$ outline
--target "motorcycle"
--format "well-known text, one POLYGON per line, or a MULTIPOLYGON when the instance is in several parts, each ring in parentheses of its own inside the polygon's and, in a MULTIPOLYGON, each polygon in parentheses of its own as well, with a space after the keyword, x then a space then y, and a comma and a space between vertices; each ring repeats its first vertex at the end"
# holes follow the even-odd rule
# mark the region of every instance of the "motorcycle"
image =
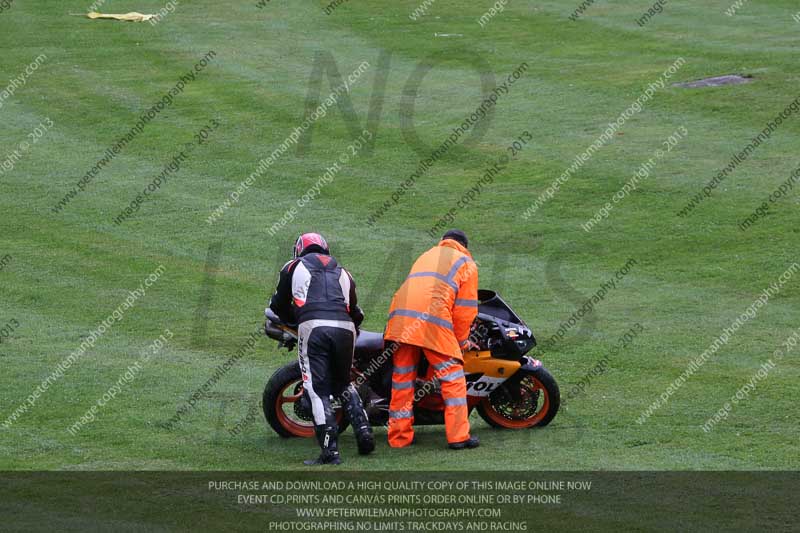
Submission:
MULTIPOLYGON (((521 318, 493 291, 479 290, 478 314, 472 326, 470 340, 479 348, 464 353, 468 408, 475 409, 488 424, 496 428, 521 429, 546 426, 555 418, 560 405, 560 393, 556 380, 540 361, 526 355, 537 343, 533 333, 521 318)), ((351 378, 362 399, 371 425, 379 426, 388 424, 392 369, 391 356, 398 346, 393 342, 385 343, 381 333, 361 330, 356 340, 351 378)), ((304 392, 300 364, 296 361, 279 368, 268 381, 263 394, 263 410, 268 425, 281 437, 314 437, 312 409, 308 397, 304 392)), ((431 425, 444 424, 444 403, 439 384, 426 360, 422 356, 415 385, 414 406, 415 425, 431 425)), ((283 323, 271 310, 266 309, 265 334, 291 351, 297 343, 297 326, 283 323)), ((335 398, 333 403, 340 432, 348 425, 340 400, 335 398)))

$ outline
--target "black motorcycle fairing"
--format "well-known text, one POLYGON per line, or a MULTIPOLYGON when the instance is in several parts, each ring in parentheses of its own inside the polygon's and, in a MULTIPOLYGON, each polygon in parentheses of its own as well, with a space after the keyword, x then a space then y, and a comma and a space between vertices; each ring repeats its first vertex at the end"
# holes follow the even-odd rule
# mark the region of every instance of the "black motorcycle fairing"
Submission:
POLYGON ((382 397, 388 398, 391 392, 392 365, 392 354, 396 351, 396 347, 390 342, 385 344, 382 334, 362 330, 357 338, 354 359, 354 367, 360 371, 363 379, 375 393, 382 397))
POLYGON ((480 314, 488 315, 505 322, 517 324, 527 327, 526 323, 521 319, 495 291, 480 289, 478 292, 478 299, 479 301, 478 310, 480 314))
POLYGON ((383 351, 384 347, 384 341, 383 334, 364 330, 361 330, 356 340, 355 347, 356 352, 366 353, 370 353, 374 354, 383 351))
POLYGON ((532 332, 525 323, 496 292, 487 290, 479 290, 478 294, 479 300, 479 311, 476 319, 488 329, 484 340, 487 347, 491 350, 493 357, 509 360, 517 360, 530 350, 536 345, 536 340, 532 332))

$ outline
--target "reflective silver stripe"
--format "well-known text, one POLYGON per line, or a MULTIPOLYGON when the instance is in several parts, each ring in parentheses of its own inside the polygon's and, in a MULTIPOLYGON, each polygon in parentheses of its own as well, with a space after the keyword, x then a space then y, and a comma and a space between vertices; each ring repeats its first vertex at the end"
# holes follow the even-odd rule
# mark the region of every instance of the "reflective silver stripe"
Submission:
POLYGON ((397 374, 404 374, 413 372, 417 370, 417 367, 413 366, 404 366, 400 367, 396 366, 394 367, 393 368, 393 372, 397 374))
POLYGON ((450 359, 441 363, 434 364, 433 367, 436 370, 442 370, 450 367, 454 365, 458 364, 458 361, 454 359, 450 359))
POLYGON ((478 300, 466 299, 456 299, 455 301, 455 305, 459 306, 470 307, 477 307, 478 305, 478 300))
POLYGON ((400 390, 413 388, 414 386, 414 381, 402 382, 394 381, 393 379, 392 384, 392 388, 396 390, 400 390))
POLYGON ((414 416, 413 415, 412 411, 406 410, 403 410, 399 411, 389 411, 389 414, 390 418, 399 419, 411 418, 414 416))
POLYGON ((428 314, 416 311, 405 309, 396 309, 389 314, 390 319, 394 316, 402 316, 415 318, 435 324, 448 329, 453 329, 452 323, 440 318, 431 316, 428 314))
POLYGON ((458 285, 449 277, 436 272, 418 272, 409 275, 407 279, 411 278, 420 277, 433 277, 442 281, 446 283, 455 290, 458 290, 458 285))
POLYGON ((448 398, 444 400, 444 405, 447 406, 454 406, 464 405, 468 404, 466 398, 448 398))
POLYGON ((469 257, 464 256, 459 259, 454 263, 446 277, 449 279, 452 279, 462 265, 470 261, 469 257))
POLYGON ((458 370, 458 371, 442 376, 437 377, 440 381, 447 382, 453 381, 457 379, 464 378, 465 374, 463 370, 458 370))

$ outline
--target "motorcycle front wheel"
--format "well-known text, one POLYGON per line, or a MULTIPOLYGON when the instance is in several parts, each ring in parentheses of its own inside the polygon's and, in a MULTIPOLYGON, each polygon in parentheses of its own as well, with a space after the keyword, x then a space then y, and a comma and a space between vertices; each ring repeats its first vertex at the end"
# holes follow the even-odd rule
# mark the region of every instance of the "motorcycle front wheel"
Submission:
POLYGON ((557 414, 560 404, 560 391, 554 378, 543 366, 531 371, 526 371, 517 384, 518 391, 510 392, 507 387, 500 387, 482 400, 477 407, 479 415, 490 425, 497 428, 512 429, 526 429, 536 427, 543 427, 549 424, 557 414))

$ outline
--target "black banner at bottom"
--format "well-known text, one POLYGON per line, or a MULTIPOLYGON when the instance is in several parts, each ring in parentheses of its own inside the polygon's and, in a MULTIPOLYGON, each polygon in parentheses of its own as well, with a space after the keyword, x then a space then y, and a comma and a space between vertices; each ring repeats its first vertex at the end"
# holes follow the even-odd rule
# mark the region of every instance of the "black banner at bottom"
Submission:
POLYGON ((356 532, 360 531, 409 532, 454 532, 533 531, 551 527, 554 531, 697 531, 797 531, 800 473, 794 472, 404 472, 356 472, 327 467, 316 472, 98 472, 4 472, 0 489, 0 530, 5 531, 181 531, 356 532))

